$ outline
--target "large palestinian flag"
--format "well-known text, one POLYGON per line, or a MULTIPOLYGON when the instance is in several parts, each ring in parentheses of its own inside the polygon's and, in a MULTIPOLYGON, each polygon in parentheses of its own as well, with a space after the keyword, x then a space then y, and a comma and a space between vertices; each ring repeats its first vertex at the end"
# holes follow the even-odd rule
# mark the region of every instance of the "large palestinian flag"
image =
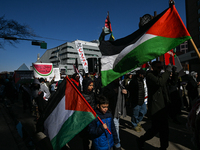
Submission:
POLYGON ((40 119, 38 122, 38 127, 40 124, 44 126, 44 132, 47 137, 49 137, 54 150, 59 150, 67 143, 77 134, 82 130, 92 121, 97 117, 96 113, 94 111, 88 103, 83 97, 73 84, 67 76, 62 82, 55 94, 52 95, 49 100, 49 103, 45 109, 45 110, 40 119))
POLYGON ((139 66, 164 54, 182 43, 187 40, 191 39, 191 37, 180 17, 174 5, 164 11, 148 23, 130 35, 126 37, 119 39, 115 41, 101 41, 99 47, 102 54, 102 60, 101 58, 102 68, 101 72, 102 76, 102 83, 104 87, 114 80, 119 77, 139 66))

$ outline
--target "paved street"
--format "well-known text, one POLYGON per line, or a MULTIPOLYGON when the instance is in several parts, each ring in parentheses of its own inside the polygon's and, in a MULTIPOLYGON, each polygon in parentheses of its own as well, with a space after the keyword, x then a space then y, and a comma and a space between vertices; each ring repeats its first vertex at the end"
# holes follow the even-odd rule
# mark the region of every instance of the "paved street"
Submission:
MULTIPOLYGON (((20 101, 13 104, 11 108, 7 108, 0 102, 0 129, 1 133, 0 142, 0 150, 33 150, 34 148, 31 137, 33 136, 35 128, 35 123, 34 119, 29 112, 24 113, 22 107, 22 102, 20 101), (20 121, 23 127, 23 135, 21 135, 20 131, 17 131, 16 126, 19 122, 20 121), (16 120, 13 118, 17 118, 16 120)), ((195 150, 195 149, 191 142, 192 132, 187 129, 185 125, 187 120, 188 113, 186 111, 182 111, 182 113, 179 118, 181 125, 175 124, 169 120, 170 128, 170 144, 168 150, 195 150)), ((131 149, 137 150, 137 146, 135 141, 136 137, 138 137, 144 134, 146 130, 150 127, 150 121, 145 117, 141 123, 144 129, 140 134, 131 129, 130 116, 132 110, 128 109, 128 114, 126 118, 121 118, 120 123, 120 133, 122 149, 125 150, 133 150, 131 149)), ((145 149, 150 150, 157 150, 159 146, 159 140, 158 136, 157 136, 150 140, 145 143, 145 149)))

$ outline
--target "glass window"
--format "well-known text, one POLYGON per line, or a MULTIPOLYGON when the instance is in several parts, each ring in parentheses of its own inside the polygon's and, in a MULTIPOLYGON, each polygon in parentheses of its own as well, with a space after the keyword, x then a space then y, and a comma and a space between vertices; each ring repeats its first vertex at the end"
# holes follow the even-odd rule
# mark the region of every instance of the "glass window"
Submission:
POLYGON ((200 5, 200 0, 198 0, 198 5, 200 5))
POLYGON ((200 9, 198 9, 198 14, 200 14, 200 9))

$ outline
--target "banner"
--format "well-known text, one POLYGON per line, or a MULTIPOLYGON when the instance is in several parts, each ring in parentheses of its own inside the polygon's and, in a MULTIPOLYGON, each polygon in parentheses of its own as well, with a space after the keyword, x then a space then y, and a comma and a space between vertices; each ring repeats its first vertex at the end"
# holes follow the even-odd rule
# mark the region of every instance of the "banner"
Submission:
POLYGON ((60 72, 59 68, 53 68, 55 78, 54 81, 59 81, 60 79, 60 72))
POLYGON ((22 70, 23 71, 19 70, 21 71, 16 70, 14 73, 14 79, 15 83, 22 84, 23 83, 27 83, 25 82, 30 83, 33 81, 33 71, 31 70, 24 71, 22 70))
POLYGON ((35 79, 36 78, 43 78, 45 79, 46 77, 47 81, 51 81, 54 76, 53 65, 52 63, 33 63, 32 65, 35 79))
POLYGON ((86 74, 87 72, 88 74, 88 63, 86 58, 84 54, 82 43, 78 41, 75 41, 75 43, 79 56, 80 59, 84 70, 86 74))

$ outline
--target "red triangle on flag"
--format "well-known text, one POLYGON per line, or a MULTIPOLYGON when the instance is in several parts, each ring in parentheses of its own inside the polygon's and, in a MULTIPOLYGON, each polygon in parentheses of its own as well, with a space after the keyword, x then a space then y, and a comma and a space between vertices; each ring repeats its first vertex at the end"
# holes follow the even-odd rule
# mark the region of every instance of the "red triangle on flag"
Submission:
POLYGON ((69 78, 67 76, 66 79, 67 83, 66 81, 65 99, 65 109, 68 110, 83 111, 88 112, 92 112, 95 117, 96 117, 96 113, 95 112, 89 104, 78 90, 73 84, 69 78))

